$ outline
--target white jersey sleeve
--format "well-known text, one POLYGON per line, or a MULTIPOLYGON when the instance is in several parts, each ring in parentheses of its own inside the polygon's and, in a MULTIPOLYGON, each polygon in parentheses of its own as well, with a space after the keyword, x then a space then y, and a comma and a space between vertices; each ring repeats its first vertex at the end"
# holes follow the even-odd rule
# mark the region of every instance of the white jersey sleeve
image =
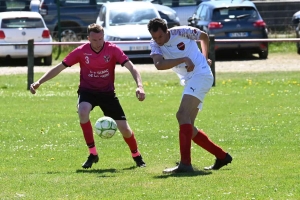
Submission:
POLYGON ((156 54, 162 55, 163 57, 163 54, 158 44, 152 39, 150 42, 150 46, 151 50, 150 56, 156 54))

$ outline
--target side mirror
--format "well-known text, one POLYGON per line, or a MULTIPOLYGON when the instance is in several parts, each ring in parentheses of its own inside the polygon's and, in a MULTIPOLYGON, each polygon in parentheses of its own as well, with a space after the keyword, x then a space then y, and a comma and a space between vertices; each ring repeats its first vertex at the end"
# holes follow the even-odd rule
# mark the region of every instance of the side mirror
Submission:
POLYGON ((298 18, 293 18, 292 20, 293 24, 297 25, 299 23, 300 19, 298 18))
POLYGON ((99 18, 100 17, 97 17, 96 21, 96 25, 97 24, 103 27, 104 27, 104 21, 100 21, 99 18))
POLYGON ((298 24, 300 20, 300 11, 299 11, 295 13, 292 18, 292 21, 294 24, 298 24))

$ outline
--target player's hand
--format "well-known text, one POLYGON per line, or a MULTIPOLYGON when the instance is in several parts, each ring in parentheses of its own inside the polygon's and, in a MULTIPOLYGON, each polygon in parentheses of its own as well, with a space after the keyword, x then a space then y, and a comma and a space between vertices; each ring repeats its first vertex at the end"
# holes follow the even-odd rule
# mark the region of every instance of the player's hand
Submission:
POLYGON ((33 83, 30 85, 30 91, 33 95, 34 94, 36 93, 36 89, 39 89, 37 88, 41 85, 38 81, 33 83))
POLYGON ((190 58, 187 58, 185 62, 186 66, 187 73, 188 72, 189 72, 193 71, 195 66, 193 62, 192 62, 190 58))
POLYGON ((207 62, 210 67, 212 63, 212 60, 208 59, 207 58, 207 62))
POLYGON ((139 101, 143 101, 145 98, 145 93, 143 87, 138 87, 136 90, 136 97, 137 97, 139 101))

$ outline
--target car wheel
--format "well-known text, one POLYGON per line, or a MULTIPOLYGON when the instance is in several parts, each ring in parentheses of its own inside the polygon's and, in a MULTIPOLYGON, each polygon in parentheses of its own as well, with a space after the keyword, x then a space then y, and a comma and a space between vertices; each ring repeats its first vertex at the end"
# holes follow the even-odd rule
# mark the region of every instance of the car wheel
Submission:
POLYGON ((268 55, 268 50, 264 51, 259 52, 259 58, 262 59, 267 59, 268 55))
POLYGON ((79 39, 77 38, 79 38, 75 30, 70 29, 66 29, 62 31, 61 34, 61 40, 62 42, 66 42, 79 41, 79 39))
POLYGON ((38 57, 40 58, 35 58, 34 60, 34 64, 37 65, 41 65, 42 63, 42 58, 38 57))
POLYGON ((44 65, 48 66, 52 65, 52 53, 51 55, 43 58, 44 62, 44 65))

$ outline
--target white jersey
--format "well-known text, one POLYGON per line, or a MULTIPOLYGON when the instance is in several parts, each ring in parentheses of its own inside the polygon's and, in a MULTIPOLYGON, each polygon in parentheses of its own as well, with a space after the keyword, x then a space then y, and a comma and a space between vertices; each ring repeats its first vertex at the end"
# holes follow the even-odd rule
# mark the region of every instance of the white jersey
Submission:
POLYGON ((191 72, 187 72, 185 63, 182 63, 172 68, 173 71, 176 72, 180 79, 182 84, 183 84, 188 80, 194 75, 199 74, 212 74, 210 67, 207 63, 206 59, 198 47, 196 40, 199 40, 201 34, 200 30, 189 26, 180 26, 169 29, 170 33, 170 37, 169 41, 162 46, 160 46, 152 39, 150 43, 151 51, 150 56, 156 54, 162 55, 166 59, 173 59, 185 57, 189 57, 191 59, 195 66, 194 70, 191 72))

